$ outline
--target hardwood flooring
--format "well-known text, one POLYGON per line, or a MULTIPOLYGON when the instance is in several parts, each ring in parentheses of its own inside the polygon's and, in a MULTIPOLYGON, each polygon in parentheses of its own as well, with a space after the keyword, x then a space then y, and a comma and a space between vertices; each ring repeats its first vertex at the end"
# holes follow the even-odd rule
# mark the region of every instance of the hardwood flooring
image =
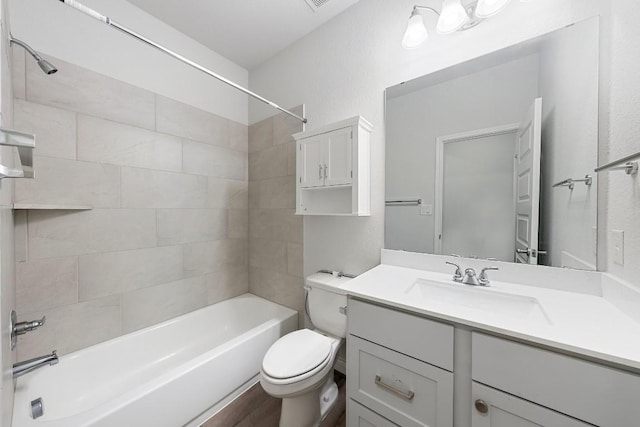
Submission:
MULTIPOLYGON (((201 427, 278 427, 281 404, 281 400, 268 395, 262 388, 259 383, 257 383, 211 418, 201 425, 201 427)), ((335 381, 339 388, 338 400, 334 407, 319 427, 346 427, 346 383, 344 375, 335 371, 335 381)))

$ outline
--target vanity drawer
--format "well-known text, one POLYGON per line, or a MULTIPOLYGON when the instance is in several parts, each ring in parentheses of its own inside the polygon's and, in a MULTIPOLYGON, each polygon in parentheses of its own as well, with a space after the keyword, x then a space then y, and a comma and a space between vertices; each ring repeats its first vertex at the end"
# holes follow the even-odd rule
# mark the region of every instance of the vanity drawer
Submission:
POLYGON ((347 338, 347 395, 361 404, 369 408, 398 425, 410 426, 451 427, 453 423, 453 374, 449 372, 351 335, 347 338))
POLYGON ((349 399, 347 403, 347 425, 350 427, 397 427, 397 425, 384 418, 353 400, 349 399))
POLYGON ((628 427, 630 420, 640 420, 640 376, 557 353, 478 333, 472 333, 472 376, 473 380, 599 426, 616 427, 628 427))
POLYGON ((449 371, 453 371, 454 330, 453 326, 356 300, 350 299, 348 305, 348 329, 349 333, 392 349, 449 371))

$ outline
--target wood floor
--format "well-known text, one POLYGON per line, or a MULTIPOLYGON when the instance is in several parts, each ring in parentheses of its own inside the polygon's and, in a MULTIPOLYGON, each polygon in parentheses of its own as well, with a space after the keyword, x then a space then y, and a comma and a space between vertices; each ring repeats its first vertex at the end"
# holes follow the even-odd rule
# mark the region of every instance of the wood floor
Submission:
MULTIPOLYGON (((251 388, 228 405, 221 411, 205 422, 201 427, 229 427, 233 426, 244 427, 278 427, 281 404, 281 399, 274 398, 265 393, 259 383, 251 388)), ((319 427, 346 427, 346 396, 345 375, 335 372, 335 381, 339 388, 338 402, 319 427)))

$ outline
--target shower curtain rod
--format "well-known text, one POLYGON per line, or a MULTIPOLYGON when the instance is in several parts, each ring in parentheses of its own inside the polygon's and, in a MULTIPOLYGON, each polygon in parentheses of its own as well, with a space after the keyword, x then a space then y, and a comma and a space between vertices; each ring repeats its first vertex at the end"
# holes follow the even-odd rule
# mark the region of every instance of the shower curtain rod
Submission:
POLYGON ((65 4, 96 19, 157 49, 171 56, 196 69, 203 72, 236 89, 256 99, 299 120, 303 123, 307 123, 307 119, 279 106, 273 102, 241 86, 212 71, 165 47, 119 24, 108 17, 74 0, 58 0, 65 4))

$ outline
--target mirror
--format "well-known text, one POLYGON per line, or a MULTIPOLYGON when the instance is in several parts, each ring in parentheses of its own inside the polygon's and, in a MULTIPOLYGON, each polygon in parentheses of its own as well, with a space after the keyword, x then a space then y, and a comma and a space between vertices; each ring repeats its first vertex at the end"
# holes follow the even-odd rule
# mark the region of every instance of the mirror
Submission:
POLYGON ((597 178, 593 172, 597 164, 598 139, 599 20, 593 18, 531 40, 449 68, 386 89, 386 181, 385 248, 421 252, 584 269, 596 269, 596 238, 597 178))

